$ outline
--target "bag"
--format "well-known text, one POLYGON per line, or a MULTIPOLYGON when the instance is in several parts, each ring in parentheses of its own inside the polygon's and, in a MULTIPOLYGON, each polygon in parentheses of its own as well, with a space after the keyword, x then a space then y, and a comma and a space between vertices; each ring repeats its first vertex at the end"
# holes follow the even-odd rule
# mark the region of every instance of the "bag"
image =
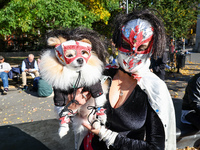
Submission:
POLYGON ((46 97, 51 95, 53 91, 52 86, 47 83, 46 81, 41 78, 38 80, 38 89, 37 93, 38 91, 38 96, 42 97, 46 97))
POLYGON ((38 82, 40 78, 41 77, 35 77, 33 81, 33 88, 36 92, 38 89, 38 82))
POLYGON ((11 80, 12 79, 15 77, 20 77, 18 76, 22 73, 20 65, 19 67, 12 67, 12 69, 8 72, 8 76, 11 80))

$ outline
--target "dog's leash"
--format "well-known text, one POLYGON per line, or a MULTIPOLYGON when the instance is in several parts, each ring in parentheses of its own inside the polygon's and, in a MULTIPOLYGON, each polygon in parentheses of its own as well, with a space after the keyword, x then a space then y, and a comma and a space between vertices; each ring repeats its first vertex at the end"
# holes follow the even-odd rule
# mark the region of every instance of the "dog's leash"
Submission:
POLYGON ((74 88, 73 93, 73 98, 65 107, 64 105, 64 109, 60 112, 59 117, 60 115, 60 118, 65 116, 68 114, 64 115, 62 114, 67 111, 72 114, 73 114, 73 111, 70 109, 67 108, 73 103, 77 104, 78 106, 79 104, 79 103, 76 99, 75 101, 76 92, 78 88, 78 86, 80 82, 81 75, 81 71, 78 72, 79 74, 74 85, 73 86, 73 90, 74 88))
MULTIPOLYGON (((60 112, 59 116, 60 118, 65 116, 68 114, 63 115, 64 112, 70 112, 68 113, 73 114, 73 111, 70 109, 67 108, 73 103, 77 104, 78 106, 79 104, 79 103, 76 99, 75 101, 76 92, 78 88, 78 86, 80 82, 81 75, 81 71, 79 71, 79 74, 73 87, 74 91, 73 89, 73 99, 65 106, 64 107, 62 111, 60 112)), ((88 110, 92 110, 90 114, 89 113, 87 120, 88 118, 88 122, 92 125, 91 126, 98 120, 96 120, 93 122, 90 121, 89 118, 92 113, 93 113, 94 116, 96 112, 97 113, 101 108, 104 108, 102 107, 88 106, 87 108, 88 110)))
POLYGON ((104 107, 102 107, 88 106, 87 109, 90 110, 91 110, 91 111, 87 118, 88 121, 91 125, 92 127, 94 123, 97 122, 98 122, 98 120, 94 120, 92 123, 89 119, 90 115, 92 115, 93 112, 93 116, 94 115, 104 107))

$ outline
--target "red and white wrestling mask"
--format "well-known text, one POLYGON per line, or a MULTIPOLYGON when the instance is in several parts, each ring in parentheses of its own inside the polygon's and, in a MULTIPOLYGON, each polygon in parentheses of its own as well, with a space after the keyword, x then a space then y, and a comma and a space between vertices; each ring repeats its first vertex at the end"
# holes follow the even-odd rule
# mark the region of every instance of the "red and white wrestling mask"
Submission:
POLYGON ((70 67, 75 69, 79 69, 86 64, 91 55, 91 45, 88 43, 80 41, 69 40, 69 41, 64 42, 59 45, 56 46, 55 49, 56 56, 61 63, 66 66, 66 65, 70 67))
POLYGON ((144 68, 148 68, 149 62, 147 61, 149 57, 150 57, 152 53, 153 39, 153 29, 151 25, 148 21, 140 19, 136 19, 129 21, 126 25, 122 27, 122 40, 121 47, 118 48, 118 62, 121 67, 127 72, 131 73, 135 73, 145 66, 147 66, 144 68))

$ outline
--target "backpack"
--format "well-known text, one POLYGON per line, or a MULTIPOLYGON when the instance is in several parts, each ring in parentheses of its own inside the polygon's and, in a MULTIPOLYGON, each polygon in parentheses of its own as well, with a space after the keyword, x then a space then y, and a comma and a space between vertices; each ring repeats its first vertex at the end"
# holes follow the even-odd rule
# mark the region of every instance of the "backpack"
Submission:
POLYGON ((38 96, 42 97, 46 97, 51 95, 53 91, 52 86, 47 83, 46 81, 41 78, 38 80, 37 90, 38 96))

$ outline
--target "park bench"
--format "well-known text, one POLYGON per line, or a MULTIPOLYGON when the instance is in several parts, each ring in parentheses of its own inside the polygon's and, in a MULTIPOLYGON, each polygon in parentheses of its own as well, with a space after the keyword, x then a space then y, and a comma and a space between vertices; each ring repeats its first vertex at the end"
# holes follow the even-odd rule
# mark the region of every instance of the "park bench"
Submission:
MULTIPOLYGON (((20 73, 22 73, 21 69, 21 65, 11 65, 12 68, 8 75, 10 79, 17 83, 18 85, 21 81, 22 74, 20 73)), ((27 80, 31 79, 31 83, 33 78, 32 79, 31 75, 27 75, 27 80)))
MULTIPOLYGON (((22 82, 21 65, 11 65, 11 69, 12 68, 10 72, 8 73, 9 87, 14 87, 12 86, 19 88, 17 89, 22 88, 21 86, 22 82)), ((27 85, 31 87, 33 86, 33 82, 34 78, 30 75, 27 75, 27 85)), ((2 89, 3 84, 1 78, 0 81, 0 92, 4 91, 2 89)))
MULTIPOLYGON (((15 86, 17 84, 19 84, 21 75, 21 66, 19 65, 11 65, 11 69, 12 68, 8 74, 9 86, 14 82, 15 86)), ((1 78, 0 80, 0 90, 2 93, 2 88, 3 84, 1 78)))

